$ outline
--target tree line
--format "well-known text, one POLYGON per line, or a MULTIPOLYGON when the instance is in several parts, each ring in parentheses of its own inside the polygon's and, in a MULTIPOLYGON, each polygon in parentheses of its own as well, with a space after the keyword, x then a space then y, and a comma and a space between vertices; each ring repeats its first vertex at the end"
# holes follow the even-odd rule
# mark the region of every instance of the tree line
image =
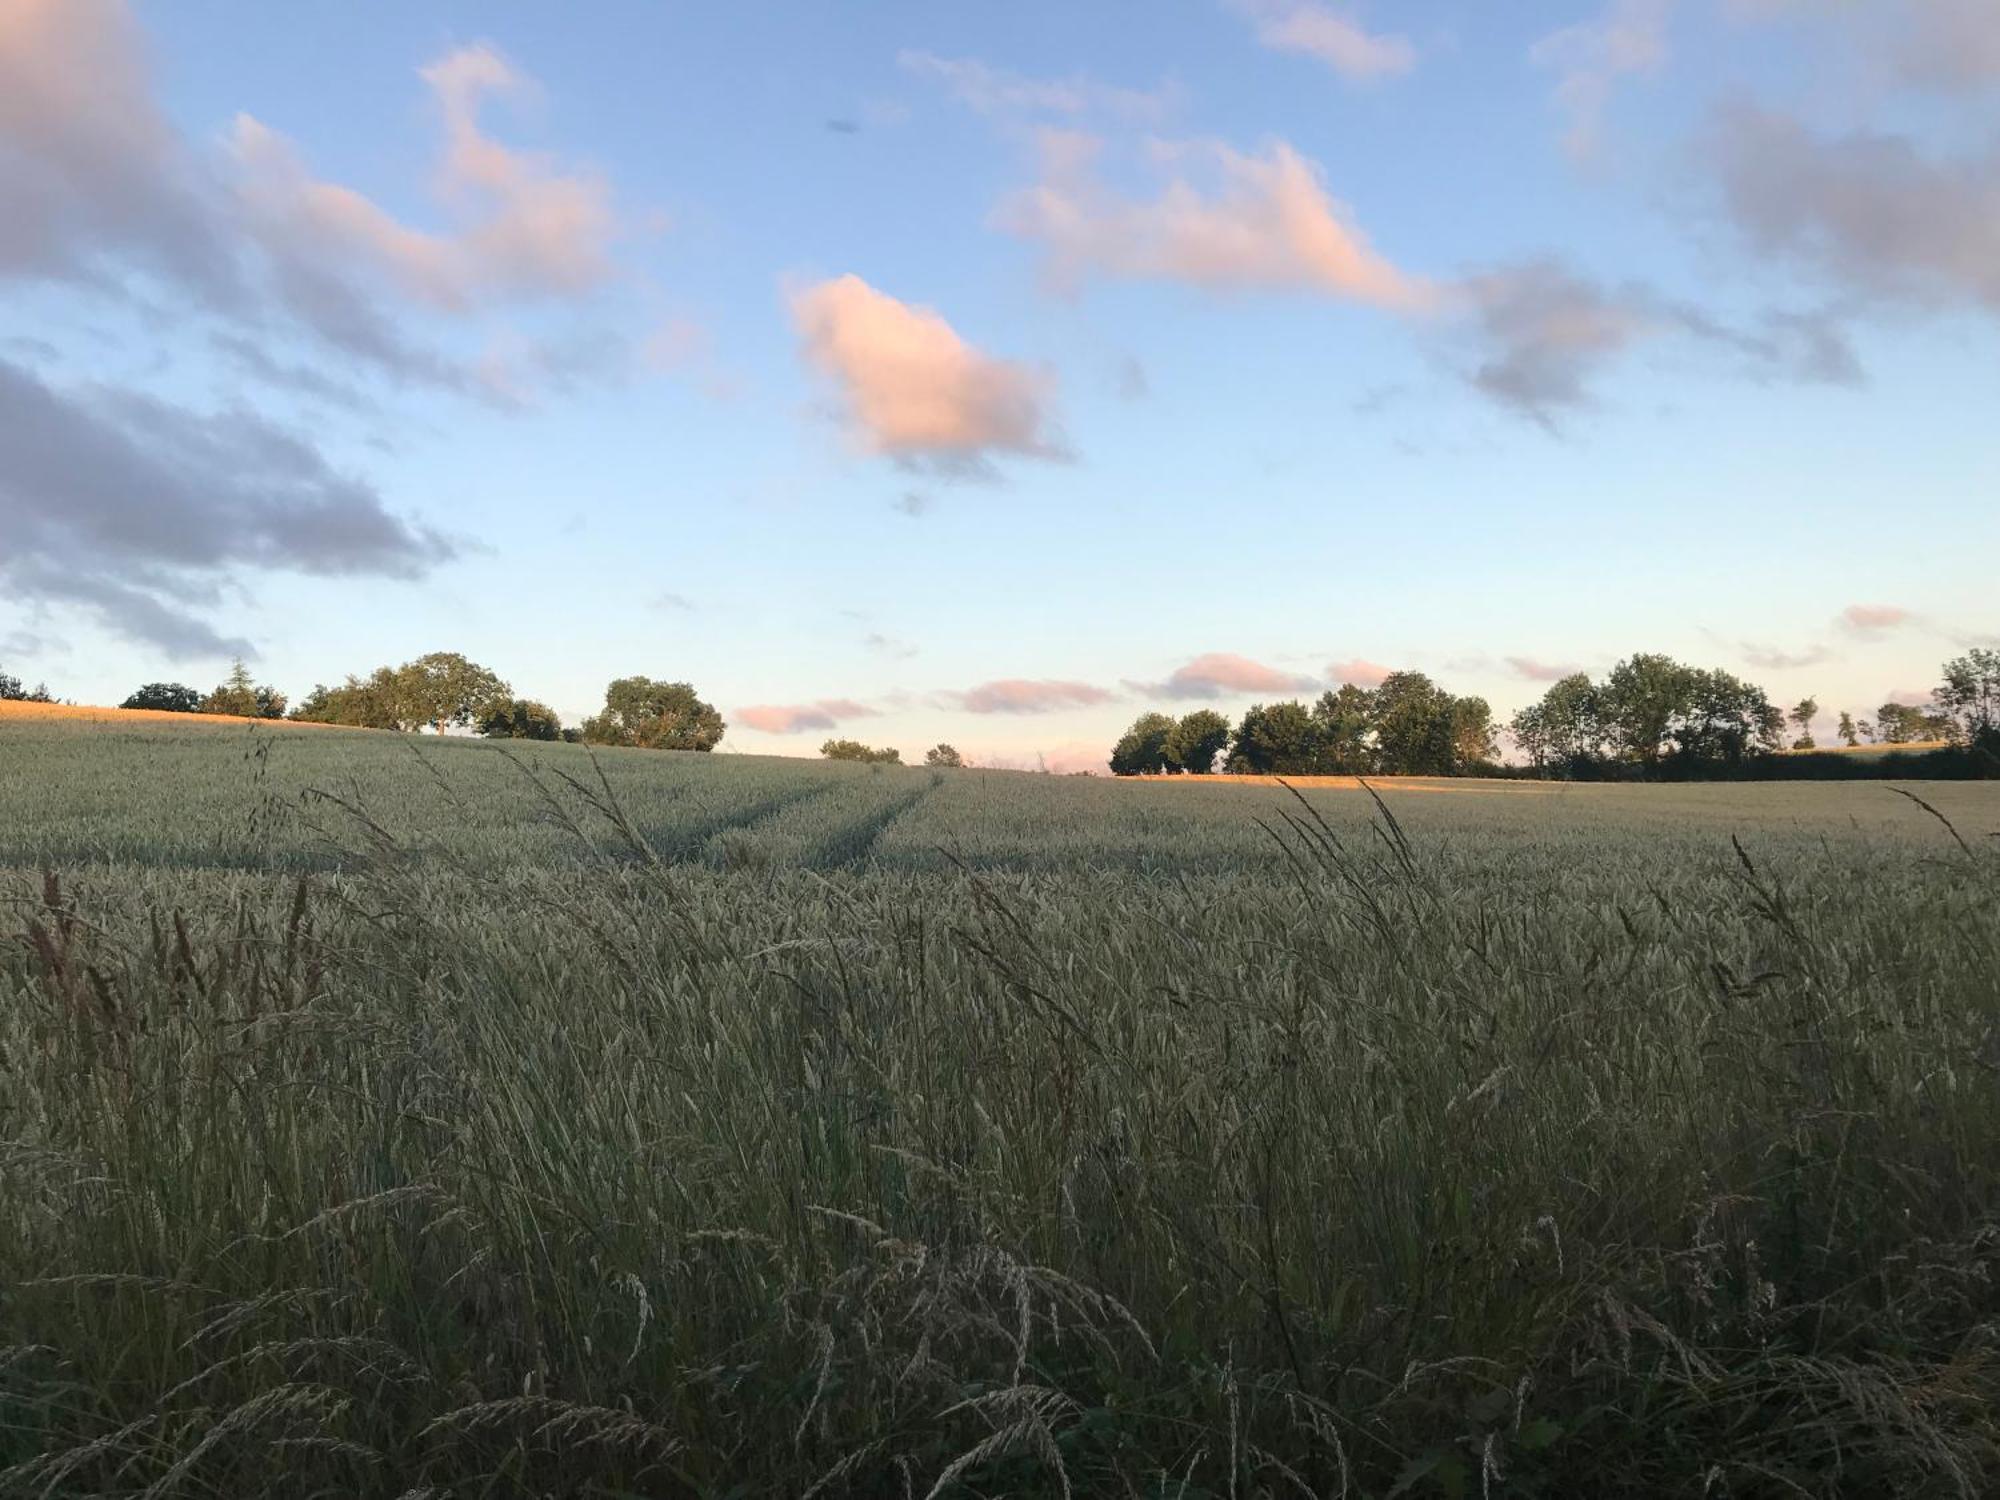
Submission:
MULTIPOLYGON (((1691 667, 1663 654, 1639 653, 1620 661, 1601 681, 1579 672, 1561 679, 1504 726, 1534 775, 1580 778, 1699 778, 1754 774, 1814 774, 1828 763, 1777 762, 1778 751, 1815 751, 1811 729, 1820 707, 1810 696, 1785 711, 1762 688, 1722 669, 1691 667)), ((1113 774, 1444 775, 1520 774, 1498 763, 1498 726, 1484 698, 1452 695, 1419 671, 1391 673, 1374 689, 1347 684, 1309 704, 1297 701, 1252 705, 1235 726, 1214 710, 1200 709, 1179 718, 1155 711, 1141 715, 1118 741, 1110 757, 1113 774)), ((1872 720, 1841 712, 1836 736, 1847 746, 1940 744, 1948 748, 1931 768, 1943 774, 1994 774, 2000 765, 2000 651, 1978 648, 1947 662, 1928 706, 1883 703, 1872 720)))
POLYGON ((1450 776, 1483 774, 1497 763, 1497 731, 1490 705, 1482 697, 1453 695, 1419 671, 1392 672, 1372 690, 1352 683, 1325 693, 1310 706, 1298 701, 1252 705, 1234 727, 1215 710, 1200 709, 1178 718, 1154 711, 1140 716, 1113 749, 1110 766, 1115 775, 1176 774, 1207 775, 1219 768, 1226 774, 1323 775, 1381 774, 1450 776))
POLYGON ((575 727, 565 727, 555 709, 537 700, 516 696, 511 686, 491 669, 455 652, 432 652, 397 666, 383 666, 333 685, 318 684, 294 706, 277 689, 256 683, 244 663, 237 660, 226 680, 206 694, 175 681, 148 683, 126 699, 120 707, 278 719, 402 732, 465 729, 486 737, 570 742, 643 748, 711 751, 722 738, 727 725, 717 708, 701 699, 690 684, 635 676, 613 680, 606 689, 604 709, 575 727))

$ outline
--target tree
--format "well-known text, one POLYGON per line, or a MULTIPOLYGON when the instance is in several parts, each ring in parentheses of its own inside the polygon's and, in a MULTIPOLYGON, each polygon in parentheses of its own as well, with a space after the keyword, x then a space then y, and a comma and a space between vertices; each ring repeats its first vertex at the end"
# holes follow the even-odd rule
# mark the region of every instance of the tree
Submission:
POLYGON ((1673 754, 1685 769, 1703 769, 1737 766, 1755 754, 1775 750, 1781 746, 1785 715, 1769 701, 1762 689, 1722 670, 1683 669, 1684 702, 1667 727, 1673 741, 1673 754))
POLYGON ((1167 743, 1176 722, 1165 714, 1150 712, 1141 715, 1118 741, 1112 752, 1110 763, 1113 774, 1119 776, 1159 774, 1167 769, 1167 743))
POLYGON ((1351 682, 1335 691, 1324 692, 1312 709, 1317 769, 1327 775, 1363 775, 1375 769, 1371 739, 1375 721, 1375 694, 1351 682))
POLYGON ((1375 691, 1375 758, 1380 772, 1393 775, 1451 775, 1456 768, 1454 700, 1421 672, 1392 672, 1375 691))
POLYGON ((1958 743, 2000 747, 2000 649, 1977 648, 1944 664, 1942 671, 1945 681, 1932 693, 1936 713, 1948 724, 1948 737, 1958 743))
POLYGON ((144 685, 123 701, 120 708, 184 713, 195 713, 201 711, 202 695, 192 688, 180 683, 156 683, 144 685))
POLYGON ((1224 769, 1231 774, 1311 775, 1315 767, 1316 736, 1311 715, 1302 704, 1292 701, 1269 705, 1254 705, 1248 709, 1234 734, 1224 769))
POLYGON ((1491 763, 1497 752, 1496 733, 1491 707, 1485 699, 1477 696, 1452 697, 1450 707, 1452 750, 1452 771, 1457 774, 1472 774, 1491 763))
POLYGON ((1603 759, 1612 731, 1606 720, 1605 694, 1584 673, 1574 673, 1552 684, 1540 701, 1517 714, 1509 728, 1517 743, 1535 765, 1575 772, 1603 759))
POLYGON ((564 736, 557 712, 538 701, 518 698, 504 698, 488 705, 477 725, 478 733, 489 738, 525 739, 543 741, 558 741, 564 736))
POLYGON ((32 690, 25 687, 21 678, 0 671, 0 701, 19 701, 45 703, 54 702, 45 684, 39 684, 32 690))
POLYGON ((947 743, 941 743, 926 751, 924 761, 928 767, 959 768, 964 766, 965 762, 956 748, 947 743))
POLYGON ((830 760, 878 764, 902 764, 899 750, 892 747, 874 748, 853 740, 829 739, 821 745, 821 755, 830 760))
POLYGON ((1229 721, 1215 710, 1201 709, 1183 716, 1168 732, 1163 749, 1168 767, 1196 775, 1212 774, 1217 758, 1228 745, 1231 733, 1229 721))
POLYGON ((394 675, 398 720, 413 728, 427 724, 440 734, 449 726, 468 726, 494 705, 509 698, 510 687, 493 672, 455 652, 431 652, 401 666, 394 675))
POLYGON ((1690 669, 1664 655, 1641 653, 1620 662, 1611 670, 1601 691, 1603 716, 1608 738, 1620 753, 1650 768, 1665 754, 1672 724, 1688 705, 1693 685, 1690 669))
POLYGON ((1791 748, 1798 750, 1811 750, 1817 747, 1811 733, 1811 726, 1819 711, 1819 706, 1814 698, 1806 697, 1792 707, 1787 716, 1800 732, 1791 748))
POLYGON ((332 688, 317 683, 290 715, 293 720, 387 730, 400 730, 406 727, 400 715, 398 682, 395 668, 381 667, 364 680, 351 675, 340 685, 332 688))
POLYGON ((1836 732, 1838 738, 1849 748, 1857 747, 1860 742, 1860 731, 1850 712, 1842 710, 1839 715, 1839 720, 1836 732))
POLYGON ((254 682, 245 663, 239 658, 234 660, 228 678, 200 700, 196 712, 250 718, 280 718, 284 716, 287 701, 284 695, 268 685, 259 685, 254 682))
POLYGON ((1921 708, 1890 701, 1881 705, 1876 713, 1878 734, 1881 742, 1892 745, 1933 742, 1950 738, 1954 722, 1945 714, 1928 712, 1921 708))
POLYGON ((607 686, 604 712, 585 720, 581 732, 586 743, 668 750, 712 751, 725 734, 726 724, 718 710, 698 697, 692 686, 685 682, 668 682, 635 676, 615 680, 607 686))

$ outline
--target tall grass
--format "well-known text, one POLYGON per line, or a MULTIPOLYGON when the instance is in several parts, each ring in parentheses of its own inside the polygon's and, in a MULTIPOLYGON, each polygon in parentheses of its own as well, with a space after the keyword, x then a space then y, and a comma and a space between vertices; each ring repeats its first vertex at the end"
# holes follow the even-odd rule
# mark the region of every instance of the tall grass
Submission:
POLYGON ((562 859, 484 860, 451 826, 497 816, 483 799, 425 829, 353 784, 259 835, 274 848, 330 847, 325 867, 175 876, 93 862, 11 884, 0 986, 0 1494, 301 1495, 1986 1495, 1999 1487, 2000 921, 1993 839, 1966 825, 1963 845, 1883 791, 1923 831, 1898 840, 1660 831, 1542 800, 1569 833, 1484 830, 1426 802, 1244 797, 1258 856, 1010 865, 958 818, 922 860, 895 855, 935 802, 1008 796, 1004 781, 842 778, 819 799, 745 798, 744 856, 668 840, 618 782, 574 758, 506 771, 507 814, 562 859), (804 820, 821 801, 847 809, 830 832, 804 820))

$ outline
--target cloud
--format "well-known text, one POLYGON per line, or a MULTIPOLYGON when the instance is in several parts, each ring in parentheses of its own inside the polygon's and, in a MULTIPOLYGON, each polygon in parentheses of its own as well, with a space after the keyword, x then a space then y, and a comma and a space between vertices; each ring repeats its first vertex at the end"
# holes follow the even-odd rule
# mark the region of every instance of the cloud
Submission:
POLYGON ((1366 688, 1376 688, 1391 675, 1392 669, 1364 659, 1355 658, 1347 661, 1330 663, 1326 669, 1328 678, 1335 682, 1351 684, 1366 688))
MULTIPOLYGON (((140 30, 127 6, 112 0, 0 0, 0 261, 0 275, 70 283, 101 296, 126 297, 131 272, 172 287, 198 309, 262 344, 299 330, 401 382, 422 383, 480 399, 510 401, 477 371, 424 346, 407 333, 406 305, 459 316, 520 300, 582 297, 613 277, 609 247, 617 229, 607 184, 598 174, 504 145, 482 129, 481 110, 493 96, 533 97, 533 84, 488 45, 461 48, 422 71, 444 139, 431 194, 448 227, 434 230, 407 223, 355 189, 315 178, 295 144, 262 121, 239 115, 218 151, 192 146, 157 103, 140 30)), ((237 366, 298 391, 297 367, 271 359, 260 372, 238 354, 237 366)))
POLYGON ((1318 167, 1280 139, 1251 154, 1211 140, 1156 145, 1155 162, 1168 176, 1157 198, 1128 197, 1107 186, 1094 172, 1100 142, 1073 132, 1042 132, 1042 181, 1006 197, 995 211, 999 227, 1045 246, 1047 276, 1054 285, 1072 288, 1092 273, 1117 279, 1175 281, 1213 291, 1284 291, 1318 293, 1409 312, 1423 311, 1435 301, 1434 290, 1376 253, 1343 206, 1329 196, 1318 167))
POLYGON ((772 734, 792 734, 813 730, 831 729, 844 720, 877 716, 877 710, 849 699, 823 699, 811 703, 794 705, 754 705, 736 710, 734 718, 749 728, 772 734))
POLYGON ((366 483, 334 470, 312 444, 243 409, 205 416, 132 391, 101 386, 56 390, 20 366, 0 363, 0 537, 0 577, 22 596, 83 605, 116 632, 184 657, 244 649, 241 640, 221 636, 191 608, 218 602, 225 585, 243 571, 271 570, 333 576, 418 579, 455 554, 456 546, 438 534, 394 515, 366 483))
POLYGON ((1989 0, 1922 0, 1915 4, 1894 6, 1891 18, 1892 45, 1902 78, 1914 85, 1948 91, 1975 91, 2000 83, 2000 10, 1989 0))
POLYGON ((1144 365, 1137 357, 1128 354, 1119 361, 1114 372, 1114 388, 1120 399, 1130 402, 1143 400, 1151 394, 1150 380, 1144 365))
POLYGON ((1842 628, 1852 633, 1866 635, 1881 634, 1914 623, 1914 612, 1899 606, 1880 604, 1851 604, 1841 611, 1838 621, 1842 628))
POLYGON ((1753 667, 1769 670, 1797 670, 1825 664, 1834 659, 1834 652, 1822 645, 1814 645, 1797 652, 1788 652, 1776 647, 1745 641, 1741 643, 1742 658, 1753 667))
POLYGON ((1636 293, 1612 293, 1554 260, 1545 259, 1490 270, 1468 278, 1463 285, 1484 355, 1468 377, 1480 393, 1552 430, 1562 413, 1591 404, 1587 383, 1594 374, 1650 331, 1653 320, 1636 293))
POLYGON ((2000 140, 1958 160, 1930 157, 1905 136, 1865 132, 1823 137, 1792 117, 1741 103, 1718 111, 1701 148, 1717 174, 1724 211, 1754 248, 1766 256, 1788 256, 1863 296, 1937 306, 1971 303, 2000 314, 2000 140))
POLYGON ((940 84, 974 112, 987 116, 1058 115, 1074 117, 1100 113, 1130 124, 1158 124, 1179 106, 1182 91, 1171 82, 1148 91, 1105 85, 1078 73, 1062 79, 1039 79, 995 67, 971 58, 947 59, 922 50, 906 49, 897 56, 902 70, 940 84))
POLYGON ((653 608, 663 611, 687 613, 694 611, 696 607, 691 599, 680 593, 668 591, 655 594, 650 602, 653 608))
POLYGON ((896 659, 909 659, 919 654, 919 646, 879 631, 872 631, 864 637, 863 644, 869 649, 896 659))
POLYGON ((935 507, 935 499, 928 494, 914 490, 902 492, 892 504, 893 508, 902 514, 913 519, 923 516, 935 507))
POLYGON ((790 300, 805 359, 835 384, 842 398, 851 435, 867 450, 949 473, 981 470, 995 454, 1010 453, 1051 460, 1067 456, 1047 410, 1053 379, 1022 364, 985 355, 965 342, 941 315, 930 308, 906 304, 850 274, 800 290, 790 300))
POLYGON ((1352 15, 1306 0, 1233 0, 1233 7, 1252 21, 1257 41, 1269 50, 1311 56, 1348 80, 1365 81, 1408 73, 1416 64, 1416 47, 1404 36, 1369 33, 1352 15))
POLYGON ((1504 658, 1507 665, 1517 676, 1526 680, 1540 682, 1555 682, 1574 674, 1580 669, 1572 664, 1549 663, 1533 658, 1521 656, 1508 656, 1504 658))
POLYGON ((1152 684, 1130 684, 1139 692, 1170 698, 1208 700, 1240 695, 1314 691, 1321 685, 1315 678, 1291 674, 1233 653, 1209 653, 1198 656, 1171 673, 1163 682, 1152 684))
POLYGON ((965 691, 948 695, 950 701, 966 712, 977 714, 1039 714, 1106 703, 1116 696, 1106 689, 1078 681, 1003 679, 984 683, 965 691))
POLYGON ((1560 29, 1542 38, 1529 50, 1532 63, 1560 74, 1554 97, 1569 121, 1564 144, 1573 156, 1588 159, 1599 150, 1602 118, 1620 78, 1657 71, 1668 58, 1666 28, 1674 0, 1613 0, 1596 19, 1560 29))
POLYGON ((153 100, 142 37, 127 8, 116 0, 7 0, 0 8, 0 204, 0 273, 105 285, 114 261, 126 261, 187 287, 211 305, 232 305, 244 296, 236 255, 220 216, 218 187, 153 100))

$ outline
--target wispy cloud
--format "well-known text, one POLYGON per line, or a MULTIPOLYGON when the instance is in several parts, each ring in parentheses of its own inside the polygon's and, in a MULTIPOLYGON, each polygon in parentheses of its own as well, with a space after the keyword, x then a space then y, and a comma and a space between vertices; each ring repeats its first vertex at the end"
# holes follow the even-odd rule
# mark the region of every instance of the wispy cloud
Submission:
POLYGON ((898 54, 898 65, 905 71, 943 86, 958 100, 979 114, 994 116, 1066 116, 1102 115, 1128 124, 1157 125, 1179 107, 1182 89, 1170 82, 1145 90, 1108 85, 1079 72, 1060 78, 1038 78, 990 65, 975 58, 946 58, 923 50, 907 49, 898 54))
POLYGON ((1773 646, 1747 641, 1739 643, 1742 657, 1751 666, 1767 670, 1798 670, 1826 664, 1834 660, 1834 654, 1827 646, 1815 644, 1798 651, 1789 651, 1773 646))
POLYGON ((1503 660, 1515 675, 1525 680, 1537 682, 1555 682, 1574 674, 1580 669, 1572 664, 1546 662, 1536 658, 1521 656, 1507 656, 1503 660))
POLYGON ((1112 701, 1116 695, 1109 690, 1082 682, 1062 680, 1001 679, 984 683, 967 690, 946 695, 947 701, 966 712, 977 714, 1042 714, 1071 708, 1092 706, 1112 701))
POLYGON ((1270 50, 1313 57, 1347 80, 1369 81, 1408 73, 1417 63, 1417 50, 1405 35, 1371 33, 1350 8, 1336 8, 1306 0, 1232 0, 1232 7, 1251 21, 1257 41, 1270 50))
POLYGON ((1316 678, 1289 673, 1234 653, 1215 652, 1199 655, 1175 670, 1162 682, 1130 685, 1138 692, 1175 699, 1204 700, 1255 694, 1310 692, 1321 686, 1316 678))
POLYGON ((1868 636, 1885 634, 1915 623, 1916 617, 1912 611, 1900 606, 1885 604, 1857 604, 1846 605, 1838 617, 1840 627, 1853 634, 1868 636))
POLYGON ((1564 145, 1575 157, 1590 158, 1599 150, 1602 118, 1620 79, 1659 70, 1668 58, 1667 28, 1674 0, 1612 0, 1605 10, 1594 19, 1554 31, 1536 43, 1529 54, 1534 64, 1559 73, 1555 99, 1569 121, 1564 145))
POLYGON ((1347 683, 1366 688, 1377 687, 1391 675, 1392 669, 1377 663, 1363 659, 1356 658, 1330 663, 1327 668, 1327 677, 1334 682, 1347 683))
POLYGON ((1070 132, 1046 131, 1041 138, 1042 172, 1038 185, 1006 196, 995 213, 999 227, 1044 246, 1046 275, 1057 286, 1074 287, 1089 276, 1178 282, 1218 291, 1294 291, 1334 296, 1405 311, 1423 310, 1435 301, 1434 290, 1378 253, 1327 189, 1318 166, 1281 139, 1247 154, 1215 139, 1155 144, 1152 160, 1164 179, 1157 197, 1128 197, 1106 184, 1095 169, 1102 142, 1070 132))
POLYGON ((832 728, 842 721, 877 716, 878 710, 849 699, 822 699, 810 703, 787 705, 754 705, 736 709, 733 719, 749 728, 772 734, 785 735, 832 728))

